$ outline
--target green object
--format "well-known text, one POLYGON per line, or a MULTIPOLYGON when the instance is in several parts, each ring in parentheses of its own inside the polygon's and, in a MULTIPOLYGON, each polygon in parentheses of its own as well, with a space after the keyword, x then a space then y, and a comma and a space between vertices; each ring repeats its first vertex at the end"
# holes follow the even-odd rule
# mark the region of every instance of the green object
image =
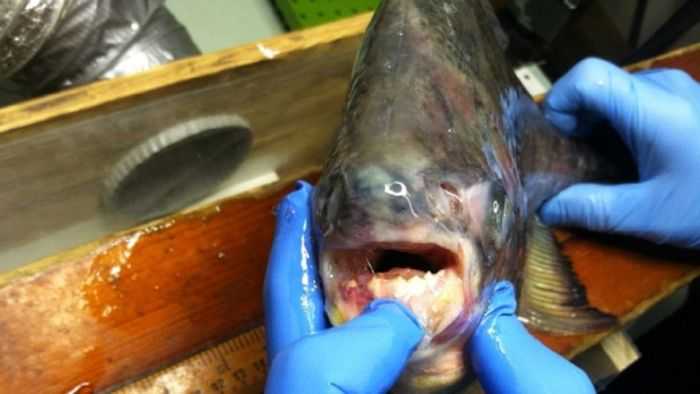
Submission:
POLYGON ((349 17, 358 14, 375 10, 382 0, 274 0, 274 1, 286 24, 293 30, 301 29, 326 23, 349 17))

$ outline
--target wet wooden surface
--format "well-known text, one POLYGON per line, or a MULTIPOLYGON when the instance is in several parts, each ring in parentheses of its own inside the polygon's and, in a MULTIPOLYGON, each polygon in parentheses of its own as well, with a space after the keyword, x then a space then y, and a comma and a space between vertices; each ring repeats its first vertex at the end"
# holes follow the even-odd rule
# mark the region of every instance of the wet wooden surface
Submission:
POLYGON ((11 279, 0 290, 0 390, 9 393, 37 393, 65 393, 82 384, 99 391, 167 364, 204 347, 262 323, 262 283, 274 225, 273 209, 284 190, 263 199, 248 199, 223 203, 205 212, 169 220, 103 241, 67 257, 64 261, 51 261, 51 267, 11 279))

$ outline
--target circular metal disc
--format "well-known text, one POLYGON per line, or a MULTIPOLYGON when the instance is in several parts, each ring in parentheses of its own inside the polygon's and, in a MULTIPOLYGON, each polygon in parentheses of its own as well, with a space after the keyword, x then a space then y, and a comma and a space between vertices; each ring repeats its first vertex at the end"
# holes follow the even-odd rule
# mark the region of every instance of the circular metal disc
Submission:
POLYGON ((128 151, 114 166, 104 182, 103 206, 108 213, 124 215, 143 220, 149 219, 176 211, 206 196, 222 181, 229 176, 243 160, 250 149, 252 142, 252 133, 248 124, 245 120, 237 116, 222 115, 199 118, 178 124, 151 137, 128 151))

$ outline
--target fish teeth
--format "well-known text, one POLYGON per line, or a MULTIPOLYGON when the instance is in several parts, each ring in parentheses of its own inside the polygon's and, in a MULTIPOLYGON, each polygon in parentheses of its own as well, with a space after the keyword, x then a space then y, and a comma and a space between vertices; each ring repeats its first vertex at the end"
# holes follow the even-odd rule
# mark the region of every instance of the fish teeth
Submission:
POLYGON ((401 299, 405 298, 408 294, 409 290, 408 284, 404 278, 403 277, 399 277, 399 278, 393 280, 395 288, 395 293, 396 297, 401 299))
POLYGON ((389 278, 381 276, 374 276, 370 281, 368 286, 374 297, 379 298, 387 297, 399 300, 413 312, 426 330, 426 333, 432 336, 438 333, 450 324, 459 314, 463 307, 463 284, 456 272, 448 270, 442 270, 436 273, 428 272, 407 277, 399 275, 389 278))
POLYGON ((439 290, 438 282, 440 278, 439 273, 436 275, 431 274, 433 273, 427 272, 429 273, 425 275, 425 280, 428 288, 430 289, 433 294, 438 294, 436 293, 440 291, 439 290))

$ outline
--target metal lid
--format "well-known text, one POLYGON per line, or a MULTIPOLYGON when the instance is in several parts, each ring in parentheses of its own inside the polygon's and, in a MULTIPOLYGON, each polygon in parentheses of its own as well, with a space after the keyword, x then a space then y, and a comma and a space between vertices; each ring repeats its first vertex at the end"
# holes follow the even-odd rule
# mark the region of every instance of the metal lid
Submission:
POLYGON ((112 214, 126 215, 134 219, 146 220, 182 209, 209 194, 216 186, 233 172, 246 156, 252 143, 252 134, 248 122, 237 116, 222 115, 204 117, 182 122, 151 137, 128 151, 114 166, 104 181, 104 188, 102 197, 103 209, 112 214))

